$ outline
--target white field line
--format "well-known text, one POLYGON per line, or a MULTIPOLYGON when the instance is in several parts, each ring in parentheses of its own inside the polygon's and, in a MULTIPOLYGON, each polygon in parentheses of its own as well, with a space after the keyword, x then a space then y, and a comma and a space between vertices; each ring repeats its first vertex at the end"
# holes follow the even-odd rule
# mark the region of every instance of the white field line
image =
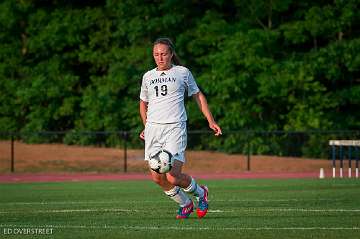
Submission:
POLYGON ((244 212, 326 212, 324 213, 331 212, 360 212, 360 209, 315 209, 297 208, 240 208, 242 209, 234 210, 210 210, 207 212, 218 213, 225 213, 244 212))
POLYGON ((301 212, 360 212, 360 209, 316 209, 298 208, 265 208, 261 209, 245 209, 245 211, 259 211, 278 212, 286 212, 290 211, 301 212))
MULTIPOLYGON (((314 212, 318 213, 345 212, 360 213, 360 209, 317 209, 295 208, 240 208, 236 210, 209 210, 208 213, 225 213, 248 212, 303 212, 314 212)), ((18 210, 0 211, 0 214, 28 213, 83 213, 104 212, 117 212, 140 213, 144 212, 141 210, 132 209, 112 208, 104 208, 100 209, 88 208, 83 209, 56 209, 34 210, 18 210)))
POLYGON ((7 214, 20 212, 31 213, 69 213, 88 212, 127 212, 134 213, 138 212, 138 210, 132 209, 111 208, 110 208, 105 208, 107 209, 60 209, 36 210, 28 210, 30 211, 25 210, 19 211, 20 210, 8 211, 0 211, 0 214, 7 214))
POLYGON ((133 230, 141 230, 146 231, 150 230, 159 231, 169 230, 182 231, 244 231, 249 230, 262 231, 266 230, 267 231, 274 230, 272 231, 287 230, 302 230, 300 231, 309 230, 360 230, 360 227, 183 227, 163 226, 159 227, 155 226, 131 226, 123 225, 125 226, 103 225, 26 225, 4 224, 0 224, 0 228, 42 228, 65 229, 110 229, 133 230))
MULTIPOLYGON (((100 204, 133 203, 168 203, 168 201, 151 201, 147 200, 131 201, 124 201, 118 200, 120 201, 51 201, 29 202, 0 202, 0 206, 3 205, 59 205, 66 204, 64 205, 79 204, 100 204)), ((208 200, 211 202, 295 202, 316 201, 341 201, 343 200, 337 199, 246 199, 242 200, 236 199, 230 199, 228 200, 208 200)))

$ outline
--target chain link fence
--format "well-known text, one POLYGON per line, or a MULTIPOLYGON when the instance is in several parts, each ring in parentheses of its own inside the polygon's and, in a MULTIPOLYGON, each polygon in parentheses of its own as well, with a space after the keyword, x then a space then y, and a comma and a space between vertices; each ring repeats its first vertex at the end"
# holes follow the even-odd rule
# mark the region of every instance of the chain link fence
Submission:
MULTIPOLYGON (((144 142, 139 139, 139 132, 131 131, 104 131, 94 132, 45 131, 41 132, 16 133, 12 132, 0 132, 0 173, 17 172, 134 172, 147 171, 147 166, 143 160, 143 153, 144 142)), ((330 159, 330 153, 329 140, 338 139, 360 139, 360 131, 310 131, 300 132, 278 131, 260 131, 242 130, 224 131, 221 137, 214 137, 211 131, 188 131, 188 143, 187 158, 192 162, 210 157, 215 157, 220 160, 228 155, 238 155, 241 162, 240 170, 252 171, 251 159, 258 154, 272 157, 288 157, 314 159, 330 159), (218 154, 201 154, 201 152, 212 152, 218 154)))

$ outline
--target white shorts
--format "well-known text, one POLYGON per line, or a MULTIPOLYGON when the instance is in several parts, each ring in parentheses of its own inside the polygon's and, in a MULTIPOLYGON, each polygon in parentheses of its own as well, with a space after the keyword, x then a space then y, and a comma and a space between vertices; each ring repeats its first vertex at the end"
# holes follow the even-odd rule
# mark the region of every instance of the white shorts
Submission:
POLYGON ((187 144, 187 135, 186 122, 180 122, 174 123, 162 124, 147 122, 145 126, 145 160, 147 161, 153 155, 154 155, 161 150, 164 149, 168 151, 173 155, 174 159, 185 163, 185 155, 184 155, 187 144))

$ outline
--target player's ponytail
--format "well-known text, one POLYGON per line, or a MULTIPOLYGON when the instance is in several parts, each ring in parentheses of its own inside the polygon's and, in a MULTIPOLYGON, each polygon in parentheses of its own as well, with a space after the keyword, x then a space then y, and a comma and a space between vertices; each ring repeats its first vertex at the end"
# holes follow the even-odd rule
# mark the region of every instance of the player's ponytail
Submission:
POLYGON ((180 60, 176 53, 174 51, 173 53, 172 62, 176 65, 182 65, 180 60))
POLYGON ((157 44, 164 44, 168 46, 172 54, 173 54, 172 59, 172 63, 176 65, 182 65, 180 60, 175 51, 175 49, 174 45, 170 39, 168 38, 159 38, 157 39, 156 39, 153 45, 155 46, 157 44))

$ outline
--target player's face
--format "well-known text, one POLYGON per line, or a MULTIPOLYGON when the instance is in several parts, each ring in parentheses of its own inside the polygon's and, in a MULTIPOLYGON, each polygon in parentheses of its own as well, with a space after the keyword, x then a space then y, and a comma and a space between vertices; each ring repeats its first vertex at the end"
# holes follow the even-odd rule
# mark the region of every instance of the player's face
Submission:
POLYGON ((159 70, 166 70, 170 68, 171 66, 171 60, 173 55, 169 48, 166 44, 162 44, 161 43, 154 45, 153 52, 153 56, 158 69, 159 70))

